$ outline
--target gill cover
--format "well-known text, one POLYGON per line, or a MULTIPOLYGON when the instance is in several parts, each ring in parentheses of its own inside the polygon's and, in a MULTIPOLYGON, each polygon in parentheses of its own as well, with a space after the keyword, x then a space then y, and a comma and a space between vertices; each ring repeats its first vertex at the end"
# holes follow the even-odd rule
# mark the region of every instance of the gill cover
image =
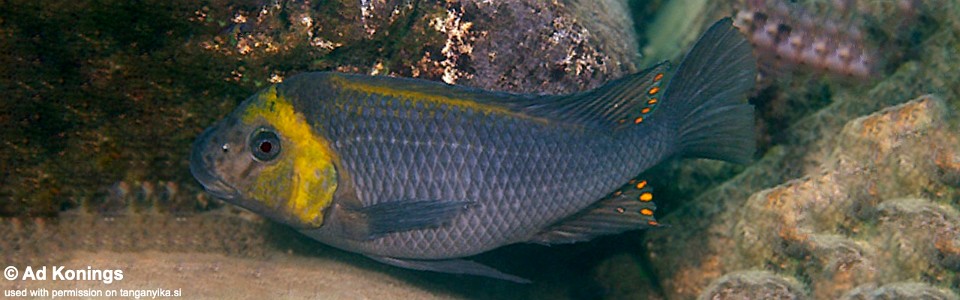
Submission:
POLYGON ((259 93, 256 99, 241 113, 241 122, 245 124, 259 126, 250 136, 247 144, 253 156, 263 164, 252 185, 245 188, 247 196, 255 205, 274 210, 272 215, 280 221, 295 227, 315 228, 323 224, 324 210, 331 204, 338 185, 338 175, 334 163, 336 156, 326 139, 315 134, 302 114, 297 112, 289 100, 278 94, 276 85, 259 93))

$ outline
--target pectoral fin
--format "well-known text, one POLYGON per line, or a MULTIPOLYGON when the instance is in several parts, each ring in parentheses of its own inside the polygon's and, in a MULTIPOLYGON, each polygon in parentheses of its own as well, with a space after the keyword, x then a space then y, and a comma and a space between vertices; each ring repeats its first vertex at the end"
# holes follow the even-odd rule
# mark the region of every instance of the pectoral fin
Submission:
POLYGON ((339 208, 338 217, 342 234, 349 238, 360 240, 375 238, 380 235, 395 232, 438 227, 450 222, 456 217, 466 212, 475 205, 475 201, 392 201, 359 208, 339 208))
POLYGON ((367 256, 382 263, 404 268, 425 271, 429 271, 447 273, 472 275, 488 277, 520 283, 531 283, 531 281, 517 276, 504 273, 485 265, 472 261, 456 259, 442 260, 413 260, 379 256, 367 256))
POLYGON ((393 232, 438 227, 450 221, 468 210, 476 202, 470 201, 394 201, 362 208, 358 211, 366 217, 369 227, 370 233, 374 235, 393 232))
POLYGON ((652 214, 656 208, 653 199, 652 189, 642 180, 633 180, 626 185, 583 211, 555 224, 532 238, 529 242, 544 244, 559 244, 586 241, 602 235, 616 234, 627 231, 659 226, 652 214))

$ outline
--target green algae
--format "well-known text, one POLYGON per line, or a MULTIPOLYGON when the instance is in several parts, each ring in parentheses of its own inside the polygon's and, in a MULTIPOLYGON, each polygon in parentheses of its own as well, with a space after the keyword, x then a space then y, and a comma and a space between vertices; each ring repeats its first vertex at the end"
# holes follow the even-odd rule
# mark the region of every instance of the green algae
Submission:
POLYGON ((49 3, 30 1, 11 1, 0 14, 3 32, 7 37, 0 44, 3 54, 1 85, 9 87, 2 103, 0 122, 4 123, 0 135, 7 149, 0 156, 6 171, 2 179, 0 215, 50 215, 95 195, 100 188, 122 179, 175 178, 186 180, 181 162, 189 151, 187 146, 203 124, 217 114, 214 103, 232 95, 248 94, 252 89, 225 82, 216 74, 230 69, 230 61, 184 45, 190 37, 213 29, 197 26, 188 19, 193 9, 165 1, 146 2, 110 1, 76 1, 49 3))
MULTIPOLYGON (((0 216, 51 215, 94 199, 102 199, 115 182, 172 181, 192 192, 199 192, 187 171, 186 160, 192 141, 203 127, 222 117, 231 107, 276 76, 308 70, 357 69, 381 59, 388 69, 408 73, 418 54, 443 45, 441 35, 429 26, 432 11, 403 6, 395 20, 369 36, 364 32, 356 1, 324 1, 309 7, 298 1, 288 1, 279 6, 263 6, 252 1, 236 4, 225 1, 145 1, 137 2, 104 0, 39 3, 35 1, 10 1, 0 13, 0 51, 0 84, 6 92, 0 106, 0 137, 6 150, 0 152, 0 216), (322 24, 307 27, 292 20, 305 15, 322 24), (245 54, 238 49, 241 42, 263 42, 245 54), (239 13, 254 19, 261 10, 269 13, 240 25, 235 19, 239 13), (327 41, 334 46, 318 47, 310 41, 327 41)), ((440 6, 432 14, 445 12, 440 6)))
POLYGON ((0 14, 0 72, 6 98, 0 102, 0 136, 7 151, 0 151, 0 211, 0 216, 49 215, 106 197, 115 183, 173 182, 187 193, 201 193, 187 171, 186 158, 194 136, 260 87, 304 71, 334 71, 378 74, 464 82, 481 88, 523 91, 573 91, 594 86, 633 67, 623 43, 607 45, 590 39, 587 31, 560 3, 459 3, 423 1, 385 1, 366 7, 354 1, 144 1, 86 0, 52 3, 18 0, 6 2, 0 14), (534 36, 514 28, 533 26, 538 30, 534 36), (527 59, 529 51, 542 52, 546 58, 527 59), (542 12, 534 17, 516 12, 532 9, 542 12), (531 48, 515 48, 517 42, 531 48), (617 53, 606 57, 602 51, 617 53))

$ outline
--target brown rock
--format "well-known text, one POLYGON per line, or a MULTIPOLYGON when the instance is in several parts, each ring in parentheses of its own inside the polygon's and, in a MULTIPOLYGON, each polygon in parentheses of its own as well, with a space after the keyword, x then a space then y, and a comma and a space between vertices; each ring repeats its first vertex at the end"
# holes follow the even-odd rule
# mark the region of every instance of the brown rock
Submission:
MULTIPOLYGON (((882 284, 908 280, 920 280, 932 286, 945 287, 955 284, 956 240, 960 239, 957 208, 949 203, 960 195, 957 190, 942 180, 946 164, 936 161, 953 161, 960 150, 957 131, 945 121, 946 104, 934 96, 924 96, 913 101, 852 121, 845 126, 835 147, 822 165, 801 178, 752 195, 740 206, 716 212, 724 217, 703 232, 683 232, 686 223, 667 217, 663 223, 677 225, 668 230, 652 231, 648 239, 651 261, 658 267, 667 297, 709 296, 703 289, 717 278, 747 269, 766 269, 782 276, 800 276, 805 278, 803 289, 810 290, 814 299, 836 298, 863 284, 882 284)), ((701 198, 716 197, 710 191, 701 198)))

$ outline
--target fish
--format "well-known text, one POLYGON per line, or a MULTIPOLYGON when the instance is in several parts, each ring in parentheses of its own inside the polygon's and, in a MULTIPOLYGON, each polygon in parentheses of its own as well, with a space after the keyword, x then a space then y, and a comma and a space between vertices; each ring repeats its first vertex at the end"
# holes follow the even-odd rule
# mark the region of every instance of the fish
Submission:
POLYGON ((465 258, 510 244, 531 243, 550 245, 589 241, 595 237, 660 226, 654 217, 653 191, 640 173, 671 157, 697 157, 749 164, 755 151, 754 108, 745 100, 755 81, 757 65, 749 44, 727 17, 711 26, 689 51, 667 84, 668 61, 588 91, 565 95, 522 94, 490 91, 424 80, 327 72, 304 72, 256 93, 204 132, 195 140, 190 157, 190 172, 209 194, 292 228, 324 244, 366 256, 383 263, 409 269, 490 277, 518 282, 530 281, 465 258))

